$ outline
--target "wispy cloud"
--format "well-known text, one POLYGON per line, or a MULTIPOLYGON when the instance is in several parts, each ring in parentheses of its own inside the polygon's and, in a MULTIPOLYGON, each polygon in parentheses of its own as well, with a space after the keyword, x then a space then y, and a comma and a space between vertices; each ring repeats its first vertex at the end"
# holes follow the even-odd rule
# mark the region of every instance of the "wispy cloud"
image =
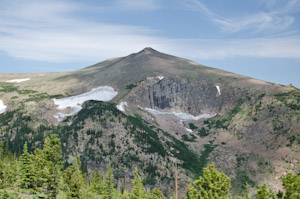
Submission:
POLYGON ((300 38, 286 37, 288 38, 257 38, 236 40, 232 40, 210 39, 212 40, 206 39, 180 40, 175 40, 171 41, 173 44, 172 48, 167 50, 176 55, 182 55, 182 56, 194 59, 219 59, 237 57, 269 58, 289 58, 300 59, 300 38), (181 49, 189 49, 183 51, 181 49))
POLYGON ((156 10, 160 8, 160 6, 157 0, 116 0, 113 4, 114 6, 122 9, 135 10, 143 10, 141 11, 150 10, 156 10))
POLYGON ((15 57, 34 60, 53 61, 76 61, 95 60, 114 55, 123 55, 130 51, 133 52, 141 49, 145 46, 153 45, 159 47, 159 41, 155 38, 148 35, 154 31, 143 27, 100 23, 75 17, 73 14, 79 11, 82 5, 73 4, 62 1, 52 1, 44 2, 30 0, 25 2, 23 1, 6 2, 5 9, 0 11, 0 50, 10 56, 15 57))
MULTIPOLYGON (((282 31, 288 29, 292 25, 294 21, 294 17, 286 15, 276 11, 264 12, 260 12, 238 18, 231 18, 222 16, 217 14, 212 11, 203 3, 199 0, 186 0, 187 5, 191 8, 196 10, 203 14, 209 19, 220 27, 222 31, 229 33, 233 33, 243 31, 250 31, 248 32, 258 33, 266 31, 269 32, 277 32, 282 31)), ((291 0, 284 6, 287 11, 293 5, 299 1, 296 0, 291 0)), ((272 2, 274 1, 269 1, 272 2)))
MULTIPOLYGON (((192 39, 175 39, 156 36, 155 30, 138 26, 130 26, 115 24, 108 24, 92 21, 88 19, 79 17, 75 14, 82 9, 82 5, 59 0, 43 1, 32 0, 24 1, 4 1, 0 3, 0 8, 6 8, 0 10, 0 52, 4 53, 12 57, 33 60, 56 62, 93 61, 97 62, 103 59, 118 56, 123 56, 138 51, 147 46, 151 46, 159 50, 180 56, 193 59, 213 59, 239 56, 264 57, 300 58, 300 39, 296 37, 268 38, 262 38, 224 41, 220 40, 192 39)), ((212 14, 208 9, 205 12, 212 14)))
POLYGON ((285 13, 288 14, 299 11, 300 9, 300 0, 260 0, 261 3, 267 6, 267 8, 274 10, 274 8, 277 12, 281 13, 285 13))

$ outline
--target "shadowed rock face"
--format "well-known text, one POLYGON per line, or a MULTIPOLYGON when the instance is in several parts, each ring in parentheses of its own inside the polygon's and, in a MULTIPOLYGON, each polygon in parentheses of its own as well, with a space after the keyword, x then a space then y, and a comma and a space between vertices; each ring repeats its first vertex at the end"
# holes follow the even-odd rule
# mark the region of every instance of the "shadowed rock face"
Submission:
POLYGON ((243 97, 244 94, 241 91, 239 92, 231 88, 220 86, 222 90, 222 95, 219 94, 215 84, 211 82, 202 81, 198 82, 188 82, 186 79, 168 78, 160 81, 152 85, 146 89, 136 93, 130 100, 136 104, 140 105, 142 107, 147 107, 149 108, 167 111, 175 111, 188 113, 193 115, 197 115, 205 113, 223 113, 226 109, 230 109, 236 105, 239 98, 243 97))

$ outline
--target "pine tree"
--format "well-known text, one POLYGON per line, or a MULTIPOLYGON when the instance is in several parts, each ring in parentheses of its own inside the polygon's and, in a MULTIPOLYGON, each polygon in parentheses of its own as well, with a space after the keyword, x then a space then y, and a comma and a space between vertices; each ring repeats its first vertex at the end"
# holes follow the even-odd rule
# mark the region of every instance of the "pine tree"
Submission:
POLYGON ((87 184, 86 177, 82 172, 80 168, 81 168, 81 163, 80 158, 81 157, 77 156, 75 163, 70 169, 67 169, 68 175, 71 175, 67 177, 67 181, 69 188, 68 198, 83 198, 82 196, 85 190, 86 192, 87 190, 87 184))
POLYGON ((265 184, 262 186, 258 186, 257 190, 257 194, 254 196, 258 199, 275 199, 275 195, 271 189, 268 190, 265 184))
POLYGON ((296 175, 290 173, 283 177, 282 176, 282 181, 284 188, 286 192, 285 193, 284 199, 300 199, 300 177, 296 175))
POLYGON ((104 185, 103 178, 99 170, 98 172, 94 172, 92 178, 90 186, 91 191, 97 194, 101 195, 103 193, 104 189, 104 185))
POLYGON ((36 178, 36 190, 41 193, 47 193, 47 184, 49 176, 50 175, 49 172, 48 168, 46 167, 47 165, 46 161, 44 157, 43 150, 42 150, 38 148, 34 151, 33 157, 32 155, 35 172, 36 178))
POLYGON ((230 183, 231 179, 222 172, 219 172, 215 167, 213 163, 206 168, 203 169, 203 178, 202 176, 197 180, 193 182, 194 186, 190 183, 189 187, 187 190, 187 194, 185 198, 190 199, 198 198, 201 199, 227 199, 231 198, 230 193, 229 195, 230 183))
POLYGON ((249 192, 249 186, 248 182, 246 182, 245 191, 244 198, 246 199, 250 199, 249 192))
POLYGON ((138 170, 136 167, 135 172, 135 176, 132 183, 133 183, 133 185, 130 195, 130 199, 143 199, 148 197, 147 193, 143 185, 142 180, 138 172, 138 170))
POLYGON ((2 156, 3 152, 3 144, 4 143, 0 142, 0 188, 4 187, 3 186, 3 179, 4 177, 3 170, 5 167, 3 161, 3 154, 2 156))
POLYGON ((130 199, 130 193, 127 193, 129 192, 125 189, 121 197, 123 199, 130 199))
POLYGON ((2 179, 1 177, 2 185, 5 187, 14 187, 15 182, 17 182, 18 170, 19 163, 16 157, 11 155, 12 154, 6 154, 6 152, 1 161, 3 166, 2 171, 2 179))
POLYGON ((24 145, 23 149, 23 153, 21 156, 20 166, 21 186, 23 188, 35 188, 36 177, 35 174, 33 164, 32 155, 28 153, 27 141, 24 145))
POLYGON ((244 194, 242 197, 238 197, 238 199, 250 199, 249 192, 249 186, 248 182, 246 182, 244 194))
POLYGON ((153 199, 164 199, 165 198, 162 194, 162 193, 158 188, 154 188, 152 194, 150 198, 153 199))
POLYGON ((47 191, 52 196, 50 197, 55 198, 58 193, 58 178, 62 168, 62 154, 60 144, 60 140, 55 136, 57 135, 53 134, 49 136, 51 137, 47 137, 44 144, 43 149, 43 157, 46 163, 45 168, 48 172, 47 179, 47 191))
POLYGON ((107 172, 104 185, 104 189, 102 197, 102 199, 112 199, 115 194, 116 191, 114 187, 113 179, 114 179, 111 166, 110 163, 107 168, 107 172))

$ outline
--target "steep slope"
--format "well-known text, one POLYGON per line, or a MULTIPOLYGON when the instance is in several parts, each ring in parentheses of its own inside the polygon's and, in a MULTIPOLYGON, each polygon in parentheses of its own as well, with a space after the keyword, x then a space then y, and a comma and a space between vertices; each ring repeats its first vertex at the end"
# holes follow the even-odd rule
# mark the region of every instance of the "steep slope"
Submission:
POLYGON ((117 171, 116 176, 125 180, 119 183, 125 183, 132 176, 133 168, 137 167, 142 171, 149 187, 156 185, 166 189, 173 180, 174 170, 177 164, 180 174, 179 179, 182 191, 184 193, 186 179, 200 175, 202 169, 207 163, 214 161, 217 167, 233 178, 233 192, 238 194, 246 181, 252 186, 265 182, 275 188, 280 186, 278 178, 286 172, 299 172, 300 134, 300 91, 294 87, 277 85, 201 65, 188 60, 161 53, 149 47, 126 57, 111 59, 80 70, 64 73, 24 74, 0 74, 0 99, 5 107, 0 115, 0 140, 7 143, 12 151, 20 153, 23 142, 27 141, 30 149, 36 148, 47 134, 54 132, 60 136, 63 144, 64 157, 70 164, 76 155, 81 155, 87 170, 99 169, 103 170, 110 161, 117 171), (103 97, 103 89, 114 93, 110 98, 103 97), (65 103, 63 107, 57 105, 57 101, 65 103), (105 100, 110 102, 87 101, 88 100, 105 100))

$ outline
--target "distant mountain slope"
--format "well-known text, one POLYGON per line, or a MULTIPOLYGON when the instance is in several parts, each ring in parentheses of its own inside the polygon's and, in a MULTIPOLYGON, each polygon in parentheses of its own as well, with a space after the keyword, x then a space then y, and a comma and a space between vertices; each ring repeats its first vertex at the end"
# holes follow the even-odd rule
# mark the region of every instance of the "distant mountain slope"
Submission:
POLYGON ((137 167, 141 170, 149 187, 157 185, 165 190, 172 184, 176 164, 180 172, 179 179, 182 194, 184 192, 186 179, 201 175, 202 168, 211 161, 233 179, 232 193, 236 194, 241 191, 241 187, 247 182, 253 187, 262 182, 276 188, 280 186, 278 178, 286 172, 299 172, 300 150, 300 90, 290 86, 284 86, 266 82, 204 66, 188 60, 165 54, 149 48, 143 50, 125 57, 110 59, 86 68, 70 72, 60 73, 28 74, 0 74, 0 99, 6 108, 0 116, 0 140, 7 143, 12 151, 19 153, 24 142, 28 141, 29 148, 33 149, 40 145, 45 136, 52 132, 57 133, 62 140, 64 159, 71 163, 78 154, 82 156, 86 170, 105 169, 107 164, 111 162, 117 173, 126 182, 130 179, 132 168, 137 167), (116 93, 110 98, 95 95, 104 95, 102 87, 116 93), (85 101, 90 100, 106 99, 110 102, 85 101), (56 100, 65 103, 62 107, 56 105, 56 100), (96 88, 97 92, 89 91, 96 88))

